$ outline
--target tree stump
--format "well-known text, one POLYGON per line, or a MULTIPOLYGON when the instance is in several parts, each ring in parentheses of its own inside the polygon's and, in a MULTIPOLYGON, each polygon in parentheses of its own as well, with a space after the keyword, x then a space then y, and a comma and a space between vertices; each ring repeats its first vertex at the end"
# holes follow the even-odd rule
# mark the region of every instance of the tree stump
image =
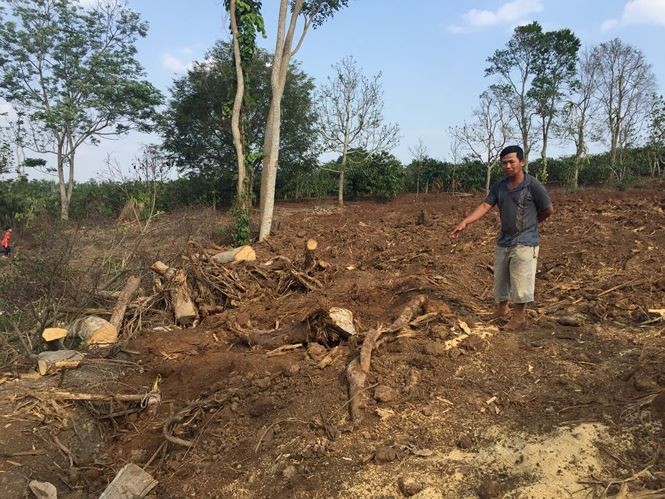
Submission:
POLYGON ((317 260, 315 254, 318 244, 316 240, 312 239, 308 239, 305 243, 304 248, 304 257, 303 270, 308 273, 315 269, 317 265, 317 260))
POLYGON ((151 269, 163 276, 166 281, 166 287, 169 291, 173 305, 176 323, 183 326, 189 326, 197 319, 198 315, 197 310, 191 298, 191 292, 187 283, 187 277, 185 272, 181 269, 170 268, 160 260, 151 265, 151 269))
POLYGON ((68 333, 67 329, 61 328, 45 328, 42 334, 42 338, 47 342, 64 339, 68 333))
POLYGON ((108 321, 98 316, 89 316, 84 319, 75 327, 77 334, 84 342, 87 347, 94 346, 108 346, 116 343, 118 339, 118 332, 115 326, 108 321))

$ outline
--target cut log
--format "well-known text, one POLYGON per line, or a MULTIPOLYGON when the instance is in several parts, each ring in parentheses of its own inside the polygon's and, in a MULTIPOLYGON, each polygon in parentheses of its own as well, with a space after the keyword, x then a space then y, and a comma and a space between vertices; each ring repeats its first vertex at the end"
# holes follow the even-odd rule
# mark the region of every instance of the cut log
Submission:
POLYGON ((421 312, 427 301, 426 295, 418 295, 411 300, 405 307, 398 318, 387 328, 377 328, 367 333, 362 345, 360 355, 352 360, 347 367, 346 375, 349 383, 349 394, 350 398, 349 403, 351 418, 354 422, 361 420, 361 398, 364 393, 366 380, 370 370, 371 356, 377 341, 382 334, 398 331, 405 327, 421 312))
POLYGON ((139 499, 144 497, 149 494, 158 483, 153 477, 138 466, 131 462, 123 467, 113 480, 107 487, 101 495, 99 499, 139 499))
POLYGON ((30 489, 34 495, 37 499, 57 499, 57 489, 52 483, 48 482, 42 482, 35 480, 31 480, 28 485, 30 489))
POLYGON ((68 332, 67 329, 61 328, 45 328, 42 334, 42 338, 47 342, 63 339, 67 336, 68 332))
POLYGON ((118 339, 118 332, 115 326, 108 321, 98 316, 88 316, 79 323, 77 327, 77 334, 84 342, 87 347, 96 346, 108 346, 116 343, 118 339))
POLYGON ((85 356, 83 353, 71 350, 59 350, 57 351, 48 351, 40 353, 38 357, 37 366, 39 372, 42 376, 64 369, 72 369, 77 368, 85 356))
POLYGON ((211 257, 211 260, 219 264, 225 264, 237 261, 252 261, 256 260, 256 254, 253 248, 249 245, 245 245, 231 250, 221 252, 216 254, 211 257))
POLYGON ((170 268, 160 260, 151 265, 151 269, 163 276, 167 281, 166 286, 169 291, 173 305, 176 323, 183 326, 189 326, 197 319, 198 315, 197 310, 191 298, 191 292, 187 283, 187 278, 185 272, 181 269, 170 268))
POLYGON ((330 307, 328 314, 328 319, 331 326, 338 332, 345 337, 355 336, 357 333, 353 321, 353 315, 351 311, 347 309, 336 307, 330 307))
POLYGON ((35 393, 35 396, 46 399, 59 400, 71 400, 94 401, 100 401, 109 402, 113 401, 132 402, 140 402, 148 400, 153 392, 140 393, 134 394, 109 394, 95 393, 73 392, 62 390, 50 390, 52 391, 40 392, 35 393))
POLYGON ((121 326, 128 306, 133 299, 138 289, 141 279, 135 276, 130 276, 127 281, 123 289, 120 293, 109 322, 115 327, 118 332, 121 330, 121 326))
POLYGON ((308 239, 305 243, 304 248, 304 257, 303 270, 308 273, 315 269, 317 265, 317 260, 315 254, 318 244, 316 240, 312 239, 308 239))

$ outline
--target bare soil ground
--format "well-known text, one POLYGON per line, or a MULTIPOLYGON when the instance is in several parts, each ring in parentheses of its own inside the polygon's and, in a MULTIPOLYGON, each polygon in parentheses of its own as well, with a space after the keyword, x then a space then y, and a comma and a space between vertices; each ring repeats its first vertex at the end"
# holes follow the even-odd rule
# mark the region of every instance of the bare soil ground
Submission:
MULTIPOLYGON (((660 205, 662 190, 615 191, 591 189, 576 193, 553 191, 557 213, 543 225, 536 298, 526 331, 507 333, 492 321, 492 257, 498 222, 494 213, 467 229, 457 242, 448 235, 459 219, 483 198, 441 194, 409 195, 389 203, 353 202, 342 210, 322 203, 281 204, 275 233, 269 241, 255 246, 259 263, 284 255, 294 262, 301 260, 304 239, 315 238, 319 244, 318 256, 332 265, 317 276, 323 286, 321 290, 290 289, 282 293, 265 292, 203 319, 194 329, 174 328, 167 313, 161 326, 147 323, 113 359, 97 359, 74 371, 38 379, 26 363, 17 372, 0 374, 0 487, 12 497, 29 497, 27 478, 54 482, 62 497, 96 497, 124 464, 134 461, 159 480, 154 497, 422 497, 606 497, 629 492, 634 497, 665 497, 665 319, 653 310, 665 309, 665 215, 660 205), (350 422, 345 367, 358 353, 361 340, 324 345, 325 351, 308 344, 277 356, 239 344, 237 331, 269 330, 303 321, 315 310, 336 306, 352 310, 360 333, 393 321, 410 298, 425 293, 431 318, 393 336, 374 352, 361 422, 350 422), (147 390, 158 376, 163 399, 156 413, 108 414, 97 412, 93 404, 54 402, 38 397, 47 387, 103 392, 147 390), (168 418, 191 402, 214 400, 177 423, 174 436, 193 442, 192 448, 166 443, 162 430, 168 418), (319 361, 337 345, 331 364, 320 369, 319 361), (425 224, 415 224, 422 210, 425 224)), ((156 225, 149 245, 141 249, 145 263, 183 254, 182 233, 202 240, 214 238, 209 215, 187 213, 156 225)), ((86 245, 96 248, 109 231, 99 231, 86 245)))

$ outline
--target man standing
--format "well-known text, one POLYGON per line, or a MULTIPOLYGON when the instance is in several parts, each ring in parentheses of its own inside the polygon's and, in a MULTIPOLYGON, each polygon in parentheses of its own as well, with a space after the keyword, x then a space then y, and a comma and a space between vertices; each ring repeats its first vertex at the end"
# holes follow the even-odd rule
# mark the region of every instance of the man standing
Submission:
POLYGON ((534 299, 535 278, 539 248, 539 238, 538 223, 543 221, 554 212, 550 198, 544 186, 533 177, 524 173, 524 153, 520 146, 509 146, 501 151, 500 158, 505 177, 493 185, 484 202, 463 220, 452 232, 452 237, 456 239, 466 226, 478 220, 491 210, 494 205, 498 205, 500 211, 501 231, 498 237, 494 261, 494 290, 497 307, 495 318, 508 318, 510 311, 509 302, 513 303, 513 314, 505 329, 510 330, 520 330, 526 325, 525 306, 534 299))

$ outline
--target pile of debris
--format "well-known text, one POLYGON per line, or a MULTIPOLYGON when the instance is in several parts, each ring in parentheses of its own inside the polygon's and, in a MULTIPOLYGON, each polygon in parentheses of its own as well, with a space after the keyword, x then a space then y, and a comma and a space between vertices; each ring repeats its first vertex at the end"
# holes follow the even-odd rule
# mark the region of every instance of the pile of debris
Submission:
POLYGON ((302 261, 295 265, 288 257, 278 256, 259 265, 256 261, 256 253, 250 245, 226 250, 204 249, 193 243, 189 245, 189 254, 182 257, 182 267, 169 266, 161 261, 155 261, 150 268, 153 272, 152 293, 148 295, 140 288, 141 280, 138 276, 130 276, 121 291, 98 291, 96 298, 116 300, 108 319, 101 317, 105 309, 96 309, 99 313, 79 317, 66 327, 51 327, 44 330, 41 336, 50 348, 37 357, 37 370, 43 375, 78 367, 90 352, 104 356, 112 355, 114 346, 122 339, 127 341, 151 315, 163 315, 166 311, 178 327, 196 326, 201 319, 267 293, 277 295, 292 291, 311 291, 323 288, 321 272, 332 267, 328 263, 316 257, 317 241, 310 239, 305 242, 302 261), (78 344, 77 350, 65 347, 65 340, 69 345, 78 344))

